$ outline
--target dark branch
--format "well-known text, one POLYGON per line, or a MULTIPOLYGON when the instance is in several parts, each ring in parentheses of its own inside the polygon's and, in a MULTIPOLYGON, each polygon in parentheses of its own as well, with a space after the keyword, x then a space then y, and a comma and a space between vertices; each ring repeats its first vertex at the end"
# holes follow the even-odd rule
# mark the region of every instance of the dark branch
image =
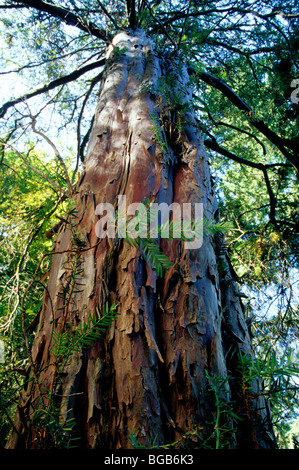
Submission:
POLYGON ((277 200, 273 192, 267 170, 274 167, 278 165, 285 166, 282 164, 268 164, 264 165, 260 163, 256 163, 238 156, 234 154, 228 150, 224 148, 219 145, 214 137, 209 134, 211 138, 204 141, 205 146, 218 153, 240 164, 248 166, 254 168, 263 172, 266 187, 269 198, 270 213, 269 214, 269 220, 275 227, 280 226, 286 226, 298 231, 298 222, 294 223, 287 220, 276 220, 276 214, 277 200))
POLYGON ((267 152, 264 143, 259 140, 257 136, 245 130, 231 124, 221 121, 213 121, 214 125, 217 126, 224 126, 237 131, 238 132, 245 134, 252 138, 262 147, 263 153, 265 156, 267 152))
POLYGON ((126 8, 127 14, 128 24, 130 28, 135 29, 136 23, 136 15, 135 4, 135 0, 126 0, 126 8))
POLYGON ((263 171, 264 167, 264 165, 260 163, 256 163, 238 156, 234 154, 228 150, 220 146, 216 141, 217 140, 213 138, 211 139, 206 139, 204 142, 205 146, 218 153, 219 153, 224 156, 241 164, 246 165, 259 170, 263 171))
POLYGON ((189 2, 189 3, 185 18, 183 26, 181 30, 177 47, 177 50, 181 49, 180 48, 181 43, 183 35, 186 25, 189 15, 191 4, 191 0, 189 2))
POLYGON ((237 108, 244 112, 250 119, 250 123, 266 137, 268 138, 270 142, 276 146, 281 152, 292 164, 296 170, 297 174, 299 174, 299 157, 295 154, 296 150, 295 142, 284 139, 279 136, 270 129, 268 127, 264 122, 258 119, 254 118, 253 110, 222 80, 205 72, 197 73, 198 78, 208 84, 222 92, 237 108), (294 150, 294 154, 293 154, 287 149, 294 150))
POLYGON ((285 50, 288 50, 288 47, 282 44, 273 46, 263 47, 259 47, 256 49, 251 50, 249 49, 245 49, 243 50, 234 46, 230 44, 224 43, 224 42, 214 38, 215 37, 207 37, 205 40, 206 43, 212 45, 218 46, 247 57, 249 56, 272 52, 277 52, 285 50))
POLYGON ((97 2, 105 14, 110 20, 113 24, 116 29, 119 29, 119 25, 116 22, 113 17, 108 11, 105 6, 104 6, 100 0, 97 0, 97 2))
POLYGON ((52 16, 60 19, 68 25, 76 27, 83 31, 88 33, 94 36, 107 42, 109 40, 105 30, 101 29, 91 22, 87 20, 84 20, 81 16, 77 15, 70 11, 60 6, 57 6, 51 3, 46 2, 42 0, 17 0, 18 3, 22 4, 40 11, 48 13, 52 16))
MULTIPOLYGON (((190 16, 196 18, 202 16, 207 16, 214 13, 220 14, 221 13, 229 13, 233 14, 234 13, 238 14, 251 15, 255 16, 263 20, 267 20, 272 17, 279 15, 285 18, 290 18, 290 19, 299 17, 299 14, 286 14, 282 12, 278 11, 273 12, 268 14, 262 14, 254 10, 236 7, 226 7, 224 8, 200 9, 197 12, 196 10, 191 13, 190 16)), ((172 12, 172 16, 167 19, 168 20, 163 21, 164 26, 166 26, 173 23, 173 21, 185 18, 185 12, 180 11, 172 12)))
POLYGON ((273 224, 276 227, 277 223, 275 215, 277 203, 277 201, 274 195, 269 178, 267 170, 264 165, 262 169, 263 172, 266 186, 269 197, 270 205, 270 211, 269 218, 270 220, 273 224))
POLYGON ((100 72, 97 76, 92 79, 89 89, 87 92, 85 97, 79 114, 77 126, 77 159, 75 168, 73 172, 72 179, 72 183, 74 183, 74 181, 79 164, 79 158, 83 163, 84 157, 82 153, 84 150, 83 141, 81 144, 81 122, 85 108, 87 102, 91 94, 93 89, 95 86, 100 80, 104 72, 100 72))
POLYGON ((144 0, 147 7, 151 16, 160 28, 161 30, 165 35, 171 42, 175 47, 176 49, 177 45, 175 42, 168 33, 166 28, 164 26, 154 14, 150 6, 147 1, 148 0, 144 0))
POLYGON ((243 165, 247 165, 248 166, 259 170, 263 172, 264 177, 267 190, 269 197, 270 207, 270 211, 269 218, 273 225, 276 226, 277 222, 275 217, 275 213, 277 204, 277 202, 272 189, 267 171, 267 166, 260 163, 256 163, 245 159, 236 155, 224 148, 219 145, 213 137, 212 139, 208 139, 204 142, 206 147, 222 155, 243 165))
POLYGON ((85 149, 88 143, 89 139, 92 129, 94 121, 94 117, 93 117, 90 124, 89 128, 84 137, 82 140, 82 143, 80 144, 79 155, 80 159, 82 163, 84 162, 85 154, 85 149))
POLYGON ((65 84, 75 80, 85 73, 94 69, 105 65, 105 59, 100 60, 87 65, 79 69, 74 71, 69 74, 59 78, 35 90, 28 92, 24 95, 20 97, 16 98, 5 103, 0 109, 0 118, 3 118, 8 109, 21 102, 23 102, 33 97, 38 95, 49 91, 57 87, 65 84))

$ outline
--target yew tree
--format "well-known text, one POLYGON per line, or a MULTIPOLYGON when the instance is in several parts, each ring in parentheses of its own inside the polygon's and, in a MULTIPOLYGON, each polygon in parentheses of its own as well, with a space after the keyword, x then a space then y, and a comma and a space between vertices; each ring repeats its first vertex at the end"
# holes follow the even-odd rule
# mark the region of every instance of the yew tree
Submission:
MULTIPOLYGON (((292 2, 243 1, 80 1, 6 0, 1 4, 4 57, 7 63, 1 77, 17 77, 16 85, 9 79, 0 111, 4 130, 1 142, 1 163, 9 162, 9 155, 14 155, 44 181, 53 193, 53 205, 42 217, 57 214, 59 220, 43 233, 54 247, 40 257, 5 325, 8 330, 19 315, 28 359, 25 382, 20 394, 6 447, 11 448, 63 447, 75 436, 79 448, 120 448, 161 446, 172 443, 189 447, 275 448, 270 409, 258 374, 250 373, 254 359, 251 334, 245 314, 238 277, 230 261, 225 241, 226 220, 220 212, 210 167, 218 154, 225 158, 215 172, 219 179, 230 163, 239 165, 243 172, 255 171, 263 188, 262 219, 281 242, 288 240, 290 251, 295 244, 298 226, 293 199, 284 211, 278 185, 284 198, 291 197, 298 177, 298 137, 295 130, 298 111, 295 77, 298 39, 297 18, 292 2), (125 196, 126 206, 134 203, 178 205, 202 203, 204 230, 202 246, 191 249, 182 236, 131 239, 129 234, 111 236, 105 222, 106 237, 101 238, 96 228, 102 219, 101 204, 109 203, 119 215, 118 201, 125 196), (29 156, 41 145, 54 155, 56 168, 34 163, 29 156), (35 319, 28 317, 28 299, 36 288, 43 298, 35 319), (271 71, 275 68, 283 86, 275 91, 271 71), (268 119, 264 109, 278 110, 268 119), (29 89, 21 91, 24 79, 29 89), (42 266, 51 260, 45 274, 42 266), (288 179, 288 188, 281 186, 288 179)), ((43 232, 44 224, 39 224, 36 231, 43 232)), ((236 192, 232 204, 239 200, 236 192)))

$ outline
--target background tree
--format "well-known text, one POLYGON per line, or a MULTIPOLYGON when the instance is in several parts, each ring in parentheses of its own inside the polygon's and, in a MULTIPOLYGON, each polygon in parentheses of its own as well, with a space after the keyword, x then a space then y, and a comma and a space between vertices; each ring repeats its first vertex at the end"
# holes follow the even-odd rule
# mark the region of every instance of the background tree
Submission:
MULTIPOLYGON (((298 175, 298 101, 293 93, 298 63, 298 16, 294 2, 231 2, 75 2, 50 3, 32 0, 2 3, 3 83, 8 76, 11 94, 11 77, 18 77, 15 96, 5 98, 0 111, 3 125, 2 168, 15 168, 16 158, 28 166, 32 183, 42 178, 52 198, 38 205, 39 218, 28 238, 31 247, 50 217, 58 210, 60 230, 54 250, 66 253, 53 255, 49 283, 44 295, 34 349, 26 331, 34 313, 32 287, 40 274, 38 256, 47 246, 39 240, 37 253, 30 252, 31 267, 23 262, 5 269, 4 304, 2 327, 6 336, 21 322, 29 359, 25 390, 21 396, 9 446, 65 445, 66 427, 60 424, 74 418, 74 430, 80 438, 80 446, 108 446, 149 445, 155 440, 159 445, 181 440, 201 446, 273 447, 270 425, 262 395, 278 396, 275 392, 284 390, 272 407, 281 417, 283 408, 293 409, 295 388, 290 375, 297 369, 285 354, 298 336, 295 285, 296 280, 298 216, 296 198, 298 175), (226 239, 230 262, 221 235, 206 236, 202 250, 185 253, 177 240, 159 245, 174 265, 160 280, 141 247, 132 247, 122 241, 99 243, 94 232, 96 206, 100 201, 113 202, 118 194, 126 194, 129 202, 139 202, 146 197, 156 201, 204 202, 206 215, 211 222, 220 218, 210 179, 210 172, 202 143, 195 135, 196 129, 203 133, 220 199, 220 213, 233 227, 226 239), (120 315, 107 334, 86 349, 73 351, 65 369, 61 369, 61 347, 69 332, 75 333, 106 302, 119 304, 120 315), (279 362, 264 362, 265 370, 275 372, 267 389, 249 389, 244 397, 238 384, 245 377, 246 353, 251 351, 249 332, 243 317, 258 332, 255 349, 264 361, 275 346, 279 362), (257 305, 248 300, 242 307, 232 276, 263 301, 257 305), (43 141, 56 164, 40 167, 32 142, 37 150, 43 141), (22 302, 9 303, 8 292, 22 294, 22 302), (16 283, 19 267, 23 266, 22 285, 16 283), (56 418, 50 437, 44 427, 56 418), (31 91, 18 92, 23 83, 30 83, 31 91), (233 410, 224 408, 232 399, 236 403, 233 410), (76 213, 68 202, 71 198, 76 204, 76 213), (226 418, 215 426, 214 417, 226 418), (98 92, 100 96, 95 117, 94 112, 98 92), (219 440, 224 431, 230 440, 219 440), (53 330, 57 332, 54 350, 53 330)), ((12 248, 7 246, 3 258, 11 257, 12 248)), ((23 186, 21 194, 29 199, 23 186)), ((10 211, 4 199, 4 211, 10 211)))

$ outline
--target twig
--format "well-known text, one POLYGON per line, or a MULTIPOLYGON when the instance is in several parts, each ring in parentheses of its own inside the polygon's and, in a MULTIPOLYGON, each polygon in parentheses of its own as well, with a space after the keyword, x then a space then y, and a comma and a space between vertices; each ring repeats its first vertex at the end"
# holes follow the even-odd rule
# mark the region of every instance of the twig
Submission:
POLYGON ((193 0, 190 0, 189 3, 185 18, 183 26, 181 30, 179 40, 177 46, 177 51, 179 51, 183 35, 189 15, 191 5, 192 1, 193 0))
POLYGON ((38 169, 31 165, 29 161, 23 156, 21 152, 19 152, 16 148, 11 145, 7 143, 3 144, 7 147, 11 148, 24 162, 30 168, 36 173, 48 182, 56 191, 61 192, 61 188, 50 178, 38 169))
POLYGON ((22 4, 35 9, 41 11, 48 13, 53 16, 60 19, 68 25, 73 26, 78 28, 82 31, 86 32, 94 36, 107 42, 108 38, 105 30, 101 29, 91 22, 83 19, 80 15, 77 15, 63 7, 46 2, 42 0, 21 0, 22 4))
POLYGON ((153 13, 151 8, 147 1, 148 0, 144 0, 146 5, 149 10, 149 12, 152 17, 159 25, 168 39, 169 39, 176 49, 177 45, 175 42, 168 33, 164 26, 163 25, 159 20, 153 13))
POLYGON ((3 118, 8 109, 19 103, 23 102, 33 97, 75 80, 85 73, 94 69, 105 65, 105 59, 102 59, 87 65, 81 68, 74 71, 69 74, 59 78, 34 90, 29 91, 20 97, 11 100, 4 103, 0 109, 0 118, 3 118))
POLYGON ((97 2, 103 11, 110 20, 116 29, 119 29, 119 25, 116 22, 113 17, 108 11, 105 6, 104 6, 100 0, 97 0, 97 2))
POLYGON ((90 86, 86 94, 79 114, 77 126, 77 157, 75 169, 74 169, 71 181, 73 185, 75 178, 78 169, 80 156, 81 142, 80 143, 81 135, 80 130, 81 122, 84 110, 87 102, 91 94, 93 89, 100 79, 101 79, 103 72, 102 72, 92 79, 90 86))
POLYGON ((31 115, 32 121, 32 126, 33 132, 39 135, 50 145, 53 150, 56 157, 59 161, 62 167, 67 184, 68 188, 69 196, 71 196, 72 192, 72 187, 71 182, 69 178, 68 172, 64 161, 57 148, 54 143, 50 140, 50 138, 41 131, 36 129, 35 125, 36 121, 35 117, 31 115))

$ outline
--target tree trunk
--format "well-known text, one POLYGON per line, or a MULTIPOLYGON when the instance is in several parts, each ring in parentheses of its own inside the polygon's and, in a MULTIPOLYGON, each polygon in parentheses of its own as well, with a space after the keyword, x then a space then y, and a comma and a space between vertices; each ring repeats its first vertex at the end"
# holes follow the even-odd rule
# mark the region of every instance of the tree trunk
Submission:
MULTIPOLYGON (((37 447, 40 437, 33 426, 28 427, 28 418, 33 417, 33 407, 48 406, 47 392, 55 390, 55 402, 61 413, 76 420, 75 432, 80 437, 79 446, 86 448, 129 448, 132 432, 141 446, 160 445, 181 439, 187 433, 197 429, 192 438, 195 446, 215 432, 214 416, 217 411, 215 396, 209 392, 206 371, 213 377, 233 376, 221 393, 221 400, 235 401, 235 411, 245 418, 230 434, 230 447, 272 447, 265 403, 251 400, 251 409, 247 408, 236 368, 238 351, 252 355, 251 343, 242 308, 219 236, 205 238, 200 249, 186 249, 183 241, 160 239, 160 246, 173 265, 161 280, 156 271, 146 260, 139 248, 132 247, 122 239, 98 239, 95 228, 98 218, 95 212, 99 203, 106 202, 115 204, 119 195, 125 195, 127 205, 149 199, 158 203, 203 203, 205 217, 211 221, 218 220, 218 210, 203 142, 196 130, 186 67, 175 57, 168 57, 156 51, 154 43, 141 31, 118 34, 107 51, 107 62, 82 176, 74 197, 77 212, 75 229, 83 247, 80 253, 80 268, 76 272, 76 279, 83 287, 74 289, 70 282, 69 273, 79 255, 66 250, 74 250, 74 236, 69 225, 64 225, 57 236, 56 251, 64 253, 54 255, 31 359, 40 366, 24 391, 7 447, 37 447), (106 302, 118 304, 119 315, 106 333, 89 347, 73 353, 63 373, 57 374, 51 353, 53 346, 53 329, 74 328, 102 308, 106 302), (161 84, 172 83, 173 101, 161 84)), ((208 442, 215 446, 216 438, 208 442)))

